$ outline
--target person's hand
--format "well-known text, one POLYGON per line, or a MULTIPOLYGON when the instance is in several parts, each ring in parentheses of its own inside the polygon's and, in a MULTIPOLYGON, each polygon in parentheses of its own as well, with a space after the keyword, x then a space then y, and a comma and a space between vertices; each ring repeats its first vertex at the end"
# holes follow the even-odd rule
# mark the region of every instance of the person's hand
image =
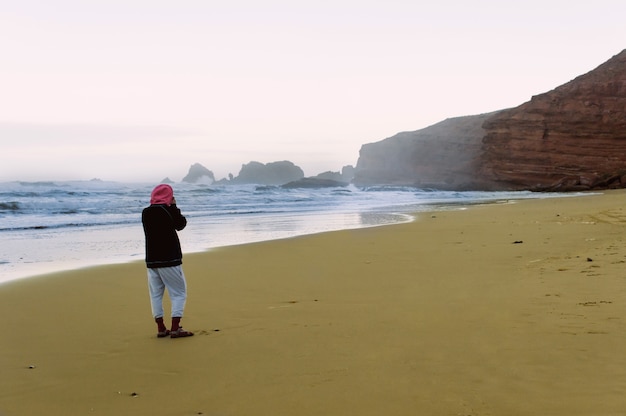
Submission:
POLYGON ((176 204, 176 200, 175 197, 172 197, 171 204, 175 205, 176 204))

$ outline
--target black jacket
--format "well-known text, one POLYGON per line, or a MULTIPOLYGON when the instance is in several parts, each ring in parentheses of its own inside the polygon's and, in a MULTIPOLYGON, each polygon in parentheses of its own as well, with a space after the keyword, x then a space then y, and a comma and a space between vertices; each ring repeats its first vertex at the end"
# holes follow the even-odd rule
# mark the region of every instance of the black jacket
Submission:
POLYGON ((169 206, 162 204, 156 204, 145 208, 142 213, 142 220, 145 237, 146 257, 146 263, 148 268, 156 268, 177 266, 182 264, 182 252, 177 232, 185 228, 187 221, 175 204, 169 206))

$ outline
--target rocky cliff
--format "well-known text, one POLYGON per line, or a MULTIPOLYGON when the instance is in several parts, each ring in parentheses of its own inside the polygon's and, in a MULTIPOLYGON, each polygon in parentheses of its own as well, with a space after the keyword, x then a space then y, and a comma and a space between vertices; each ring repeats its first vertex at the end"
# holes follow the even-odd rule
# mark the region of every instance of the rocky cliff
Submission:
POLYGON ((450 119, 416 132, 402 133, 383 141, 362 146, 355 173, 355 184, 399 184, 457 190, 475 189, 480 190, 555 190, 564 191, 618 187, 626 187, 626 49, 594 70, 544 94, 538 95, 518 107, 488 114, 450 119))
POLYGON ((617 187, 626 187, 626 49, 594 70, 571 81, 549 92, 534 97, 528 102, 516 108, 500 112, 486 120, 483 126, 486 132, 483 142, 483 161, 479 175, 508 189, 559 190, 565 191, 617 187))
POLYGON ((412 132, 403 132, 379 142, 362 145, 355 170, 353 182, 358 185, 406 185, 447 190, 474 189, 481 186, 480 181, 476 174, 480 167, 479 163, 482 149, 482 138, 486 135, 482 125, 492 113, 448 119, 427 128, 412 132))

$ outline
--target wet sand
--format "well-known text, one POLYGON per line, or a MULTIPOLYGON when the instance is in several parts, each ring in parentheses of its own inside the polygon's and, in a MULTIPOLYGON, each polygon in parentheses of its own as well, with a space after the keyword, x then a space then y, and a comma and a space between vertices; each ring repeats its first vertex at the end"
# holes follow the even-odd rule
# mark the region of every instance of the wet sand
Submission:
POLYGON ((156 328, 151 317, 143 262, 90 268, 0 284, 0 314, 5 332, 0 339, 0 416, 29 415, 420 415, 619 415, 626 409, 626 272, 625 210, 626 192, 619 190, 598 195, 474 206, 462 211, 420 213, 413 223, 329 233, 218 249, 185 256, 184 269, 189 283, 189 297, 183 325, 197 335, 183 339, 156 339, 156 328))

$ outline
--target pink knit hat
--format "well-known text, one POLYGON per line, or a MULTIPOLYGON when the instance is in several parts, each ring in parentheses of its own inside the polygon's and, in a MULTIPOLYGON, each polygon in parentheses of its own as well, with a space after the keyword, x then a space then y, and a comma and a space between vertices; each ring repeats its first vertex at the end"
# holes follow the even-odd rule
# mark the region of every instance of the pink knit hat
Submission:
POLYGON ((169 206, 171 204, 173 197, 173 190, 171 186, 166 184, 161 184, 156 186, 153 190, 151 194, 151 198, 150 203, 153 204, 164 204, 169 206))

